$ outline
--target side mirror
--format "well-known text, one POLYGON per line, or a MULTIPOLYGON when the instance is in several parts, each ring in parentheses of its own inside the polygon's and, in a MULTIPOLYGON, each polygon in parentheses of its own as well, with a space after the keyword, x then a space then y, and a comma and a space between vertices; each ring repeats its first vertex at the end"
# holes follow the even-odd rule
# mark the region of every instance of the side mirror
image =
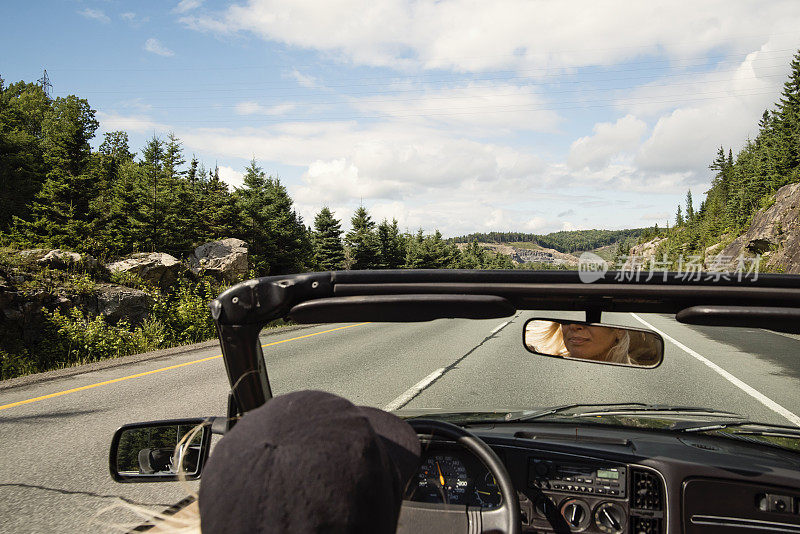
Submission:
POLYGON ((526 349, 535 354, 553 357, 581 360, 596 363, 645 368, 656 368, 663 362, 664 344, 662 337, 658 334, 648 330, 623 326, 597 324, 568 320, 535 318, 527 321, 523 329, 523 342, 526 349))
POLYGON ((198 479, 209 454, 212 434, 210 421, 206 419, 181 419, 129 424, 122 426, 116 431, 112 440, 109 457, 109 467, 112 478, 118 482, 154 482, 179 480, 179 473, 183 474, 188 481, 198 479))

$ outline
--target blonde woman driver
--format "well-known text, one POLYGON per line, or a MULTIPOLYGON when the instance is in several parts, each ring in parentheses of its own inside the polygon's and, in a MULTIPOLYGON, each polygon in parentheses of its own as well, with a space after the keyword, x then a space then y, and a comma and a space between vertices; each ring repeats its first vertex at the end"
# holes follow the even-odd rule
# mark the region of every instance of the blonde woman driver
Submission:
POLYGON ((526 342, 531 349, 540 353, 578 359, 630 364, 631 362, 629 355, 630 340, 628 332, 622 329, 600 326, 592 326, 576 323, 566 323, 560 324, 555 321, 532 321, 528 324, 526 334, 526 342))

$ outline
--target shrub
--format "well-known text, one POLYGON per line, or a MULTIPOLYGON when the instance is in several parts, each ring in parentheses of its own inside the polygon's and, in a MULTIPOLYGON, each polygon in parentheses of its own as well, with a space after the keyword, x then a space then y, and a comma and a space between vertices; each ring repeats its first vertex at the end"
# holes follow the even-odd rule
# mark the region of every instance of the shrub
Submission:
POLYGON ((216 334, 214 324, 207 304, 215 298, 219 291, 213 287, 209 280, 205 279, 195 283, 184 280, 179 281, 177 288, 171 293, 164 297, 157 299, 152 312, 153 316, 163 324, 167 342, 171 344, 181 344, 197 342, 213 338, 216 334))
POLYGON ((110 271, 110 282, 116 284, 132 288, 152 292, 156 290, 155 286, 147 282, 138 275, 132 272, 114 271, 110 271))
POLYGON ((23 349, 19 352, 9 353, 0 348, 0 380, 3 380, 36 372, 37 370, 31 361, 29 357, 28 351, 23 349))
POLYGON ((58 310, 47 313, 49 322, 56 328, 56 345, 51 353, 55 361, 47 363, 46 367, 53 367, 53 363, 61 367, 121 356, 135 352, 136 348, 136 340, 127 323, 123 321, 116 326, 108 325, 103 316, 87 317, 79 309, 73 308, 64 316, 58 310))

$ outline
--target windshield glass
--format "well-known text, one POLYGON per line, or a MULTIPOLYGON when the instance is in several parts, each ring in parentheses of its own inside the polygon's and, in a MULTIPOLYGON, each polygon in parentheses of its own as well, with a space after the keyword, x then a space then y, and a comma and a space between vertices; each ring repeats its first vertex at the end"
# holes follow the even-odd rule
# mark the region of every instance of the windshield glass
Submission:
MULTIPOLYGON (((747 421, 789 426, 782 436, 767 437, 750 434, 750 438, 797 448, 800 439, 790 432, 800 423, 796 415, 800 408, 794 388, 800 378, 793 365, 800 342, 800 336, 755 329, 685 325, 664 314, 603 313, 602 322, 619 326, 646 328, 659 333, 665 340, 664 362, 653 370, 542 356, 527 351, 522 342, 523 325, 528 318, 543 317, 583 321, 585 315, 575 312, 538 312, 525 310, 506 320, 444 319, 421 323, 367 323, 308 327, 313 335, 303 340, 304 350, 287 343, 263 347, 274 395, 301 388, 325 388, 360 403, 396 410, 408 417, 431 416, 459 422, 531 420, 541 423, 600 424, 679 432, 747 421)), ((709 428, 708 432, 717 436, 754 431, 752 427, 709 428)))

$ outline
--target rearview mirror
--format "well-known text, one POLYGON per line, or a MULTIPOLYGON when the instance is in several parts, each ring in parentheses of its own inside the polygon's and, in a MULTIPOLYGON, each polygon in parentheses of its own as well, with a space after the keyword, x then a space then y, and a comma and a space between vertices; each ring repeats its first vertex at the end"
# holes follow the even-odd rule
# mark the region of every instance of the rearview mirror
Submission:
POLYGON ((570 320, 533 318, 527 321, 523 329, 523 341, 527 350, 536 354, 560 358, 575 359, 597 363, 635 367, 655 368, 663 361, 664 343, 660 335, 648 330, 623 326, 596 324, 570 320))
POLYGON ((179 480, 179 473, 184 475, 187 480, 198 479, 209 453, 212 432, 210 424, 205 419, 181 419, 129 424, 118 429, 113 436, 109 458, 109 465, 112 478, 118 482, 150 482, 179 480))

